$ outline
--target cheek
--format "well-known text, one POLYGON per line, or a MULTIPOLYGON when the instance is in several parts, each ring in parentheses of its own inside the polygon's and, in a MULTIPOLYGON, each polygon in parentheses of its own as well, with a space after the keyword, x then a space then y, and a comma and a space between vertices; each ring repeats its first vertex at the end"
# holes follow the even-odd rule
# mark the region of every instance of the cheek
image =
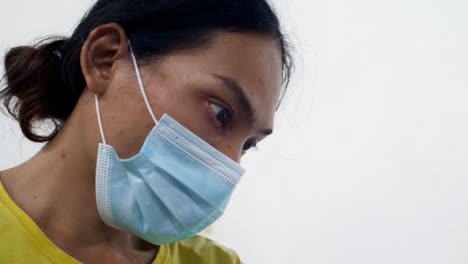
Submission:
POLYGON ((240 161, 242 154, 242 147, 243 143, 240 141, 238 141, 234 138, 228 138, 221 143, 214 147, 217 149, 225 155, 236 162, 240 163, 240 161))

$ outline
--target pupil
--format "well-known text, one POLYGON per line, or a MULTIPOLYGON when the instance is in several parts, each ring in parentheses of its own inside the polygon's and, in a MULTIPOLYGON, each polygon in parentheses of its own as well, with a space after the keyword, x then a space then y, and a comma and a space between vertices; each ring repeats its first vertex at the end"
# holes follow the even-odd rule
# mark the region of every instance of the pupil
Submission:
POLYGON ((247 150, 251 148, 252 144, 250 143, 246 143, 244 146, 243 150, 247 150))
POLYGON ((218 119, 216 120, 222 121, 227 118, 227 111, 224 109, 222 110, 218 113, 216 117, 218 119))

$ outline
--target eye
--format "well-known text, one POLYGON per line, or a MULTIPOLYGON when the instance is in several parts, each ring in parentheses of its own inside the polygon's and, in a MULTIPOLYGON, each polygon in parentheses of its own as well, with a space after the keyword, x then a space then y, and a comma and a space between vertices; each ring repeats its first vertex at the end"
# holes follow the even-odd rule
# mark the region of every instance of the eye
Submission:
POLYGON ((218 104, 213 103, 209 103, 209 105, 215 118, 223 128, 228 122, 230 118, 231 114, 231 113, 227 108, 222 106, 218 104))
POLYGON ((242 151, 244 155, 246 153, 244 152, 248 152, 246 151, 252 148, 257 148, 257 141, 255 140, 250 140, 252 141, 247 141, 243 146, 242 151))

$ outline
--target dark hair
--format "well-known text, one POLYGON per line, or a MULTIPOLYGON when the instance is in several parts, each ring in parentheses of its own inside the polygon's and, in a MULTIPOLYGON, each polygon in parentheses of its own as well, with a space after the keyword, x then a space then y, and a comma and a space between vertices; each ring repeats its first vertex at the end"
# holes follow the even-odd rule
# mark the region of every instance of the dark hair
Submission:
POLYGON ((102 0, 98 0, 82 19, 70 38, 47 38, 33 47, 25 46, 12 48, 5 56, 6 86, 0 93, 0 98, 8 111, 19 123, 23 133, 29 139, 36 142, 45 142, 53 138, 73 110, 86 84, 80 66, 80 55, 81 49, 90 32, 99 25, 115 22, 122 27, 131 41, 136 57, 141 60, 154 58, 176 50, 198 47, 207 44, 212 33, 218 30, 259 33, 277 40, 282 52, 283 66, 283 96, 289 81, 293 65, 288 45, 281 30, 277 16, 266 0, 102 0), (47 135, 40 135, 34 132, 35 123, 42 120, 52 120, 55 125, 54 131, 47 135))

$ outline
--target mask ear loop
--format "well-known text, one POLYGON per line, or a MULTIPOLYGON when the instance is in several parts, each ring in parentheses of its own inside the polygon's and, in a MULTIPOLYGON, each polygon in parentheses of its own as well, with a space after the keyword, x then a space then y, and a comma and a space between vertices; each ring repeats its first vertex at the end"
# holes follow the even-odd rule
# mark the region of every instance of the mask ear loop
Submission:
POLYGON ((101 118, 100 112, 99 103, 98 95, 95 95, 95 100, 96 110, 98 122, 99 127, 102 139, 104 145, 107 145, 106 142, 104 135, 102 123, 101 118))
MULTIPOLYGON (((158 122, 152 110, 146 95, 143 85, 139 70, 138 65, 131 46, 130 40, 128 40, 129 47, 136 74, 139 86, 141 92, 148 111, 156 125, 158 122)), ((99 128, 102 139, 104 145, 107 145, 105 138, 101 119, 99 103, 98 95, 95 95, 95 100, 96 110, 99 128)))
POLYGON ((138 81, 139 87, 143 96, 146 106, 155 124, 159 123, 158 122, 152 110, 146 95, 143 85, 139 70, 138 65, 131 46, 130 40, 128 40, 129 47, 132 59, 135 69, 138 81))

